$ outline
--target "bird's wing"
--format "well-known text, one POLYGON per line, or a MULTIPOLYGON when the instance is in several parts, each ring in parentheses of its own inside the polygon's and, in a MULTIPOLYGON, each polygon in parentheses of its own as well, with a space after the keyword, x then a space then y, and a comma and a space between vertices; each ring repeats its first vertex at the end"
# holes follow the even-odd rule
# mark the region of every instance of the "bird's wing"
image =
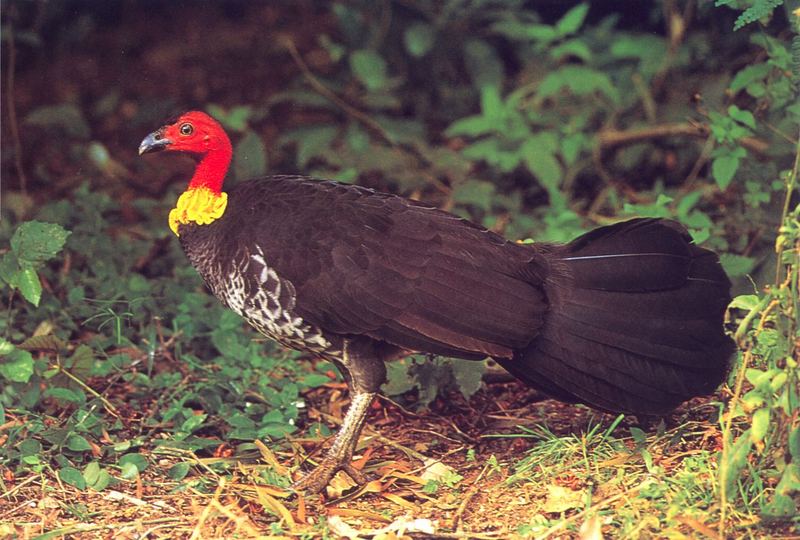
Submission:
POLYGON ((297 292, 296 309, 300 316, 326 331, 337 334, 366 335, 407 349, 470 357, 510 357, 515 349, 525 346, 537 333, 546 305, 534 269, 534 251, 510 243, 455 216, 398 198, 339 184, 288 179, 271 181, 269 200, 251 193, 250 200, 266 200, 258 211, 257 230, 250 230, 250 240, 257 243, 280 276, 292 282, 297 292))

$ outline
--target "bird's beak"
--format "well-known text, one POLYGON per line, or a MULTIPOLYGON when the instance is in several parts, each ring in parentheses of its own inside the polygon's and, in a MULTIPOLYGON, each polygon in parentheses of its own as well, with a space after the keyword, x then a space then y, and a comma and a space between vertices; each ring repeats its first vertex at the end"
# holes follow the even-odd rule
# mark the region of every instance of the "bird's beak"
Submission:
POLYGON ((163 136, 161 130, 157 130, 143 139, 139 147, 139 155, 151 152, 159 151, 164 149, 173 142, 173 141, 163 136))

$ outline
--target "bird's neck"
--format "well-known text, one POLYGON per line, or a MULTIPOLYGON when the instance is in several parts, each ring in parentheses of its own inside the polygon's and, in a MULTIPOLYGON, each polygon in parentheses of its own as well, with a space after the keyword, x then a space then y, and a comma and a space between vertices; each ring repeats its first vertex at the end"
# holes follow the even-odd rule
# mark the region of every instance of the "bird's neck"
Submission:
POLYGON ((182 224, 193 223, 199 225, 206 225, 210 224, 222 216, 227 206, 227 193, 221 191, 225 176, 231 161, 232 151, 230 144, 226 137, 221 145, 205 154, 198 163, 186 191, 180 195, 175 208, 169 213, 169 225, 174 234, 179 235, 178 227, 182 224))

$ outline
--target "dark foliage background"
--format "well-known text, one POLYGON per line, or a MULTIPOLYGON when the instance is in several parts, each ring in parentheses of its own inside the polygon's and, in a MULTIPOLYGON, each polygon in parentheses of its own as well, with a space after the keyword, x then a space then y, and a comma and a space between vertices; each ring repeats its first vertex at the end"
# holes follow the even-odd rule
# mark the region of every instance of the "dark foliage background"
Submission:
MULTIPOLYGON (((306 361, 261 339, 205 293, 166 225, 166 217, 191 171, 192 161, 176 156, 136 157, 138 142, 168 116, 196 107, 219 118, 234 140, 235 158, 228 182, 271 173, 299 173, 357 183, 428 201, 520 241, 566 241, 595 226, 634 216, 667 216, 688 225, 697 242, 718 251, 736 287, 730 325, 744 352, 707 425, 720 435, 719 453, 709 453, 677 508, 698 506, 718 529, 741 523, 797 523, 800 447, 797 362, 798 326, 798 219, 797 192, 800 56, 797 3, 768 0, 625 2, 496 1, 492 0, 280 2, 8 1, 2 3, 3 92, 2 173, 0 368, 0 481, 7 490, 29 475, 56 476, 64 485, 100 490, 137 479, 159 455, 177 457, 165 474, 183 485, 204 486, 189 456, 208 456, 224 443, 242 457, 256 450, 255 438, 283 444, 286 434, 330 434, 329 426, 306 415, 306 399, 338 384, 329 364, 306 361)), ((468 398, 481 388, 485 364, 413 357, 391 365, 385 392, 420 409, 456 391, 468 398)), ((515 532, 533 535, 553 523, 530 522, 515 532)), ((665 506, 661 526, 685 528, 665 506)), ((285 487, 287 479, 268 470, 262 480, 285 487)), ((645 434, 631 432, 637 451, 647 448, 645 434)), ((613 525, 619 532, 635 525, 623 519, 613 525)))

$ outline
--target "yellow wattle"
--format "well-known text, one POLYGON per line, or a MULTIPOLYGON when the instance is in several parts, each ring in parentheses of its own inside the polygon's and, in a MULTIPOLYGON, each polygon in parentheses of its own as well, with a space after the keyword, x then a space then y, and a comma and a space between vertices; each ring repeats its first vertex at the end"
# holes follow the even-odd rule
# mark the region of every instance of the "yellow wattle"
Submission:
POLYGON ((227 192, 216 193, 205 187, 200 187, 189 189, 180 195, 175 208, 170 211, 169 218, 169 227, 179 237, 178 226, 192 222, 201 225, 209 224, 223 215, 227 204, 227 192))

